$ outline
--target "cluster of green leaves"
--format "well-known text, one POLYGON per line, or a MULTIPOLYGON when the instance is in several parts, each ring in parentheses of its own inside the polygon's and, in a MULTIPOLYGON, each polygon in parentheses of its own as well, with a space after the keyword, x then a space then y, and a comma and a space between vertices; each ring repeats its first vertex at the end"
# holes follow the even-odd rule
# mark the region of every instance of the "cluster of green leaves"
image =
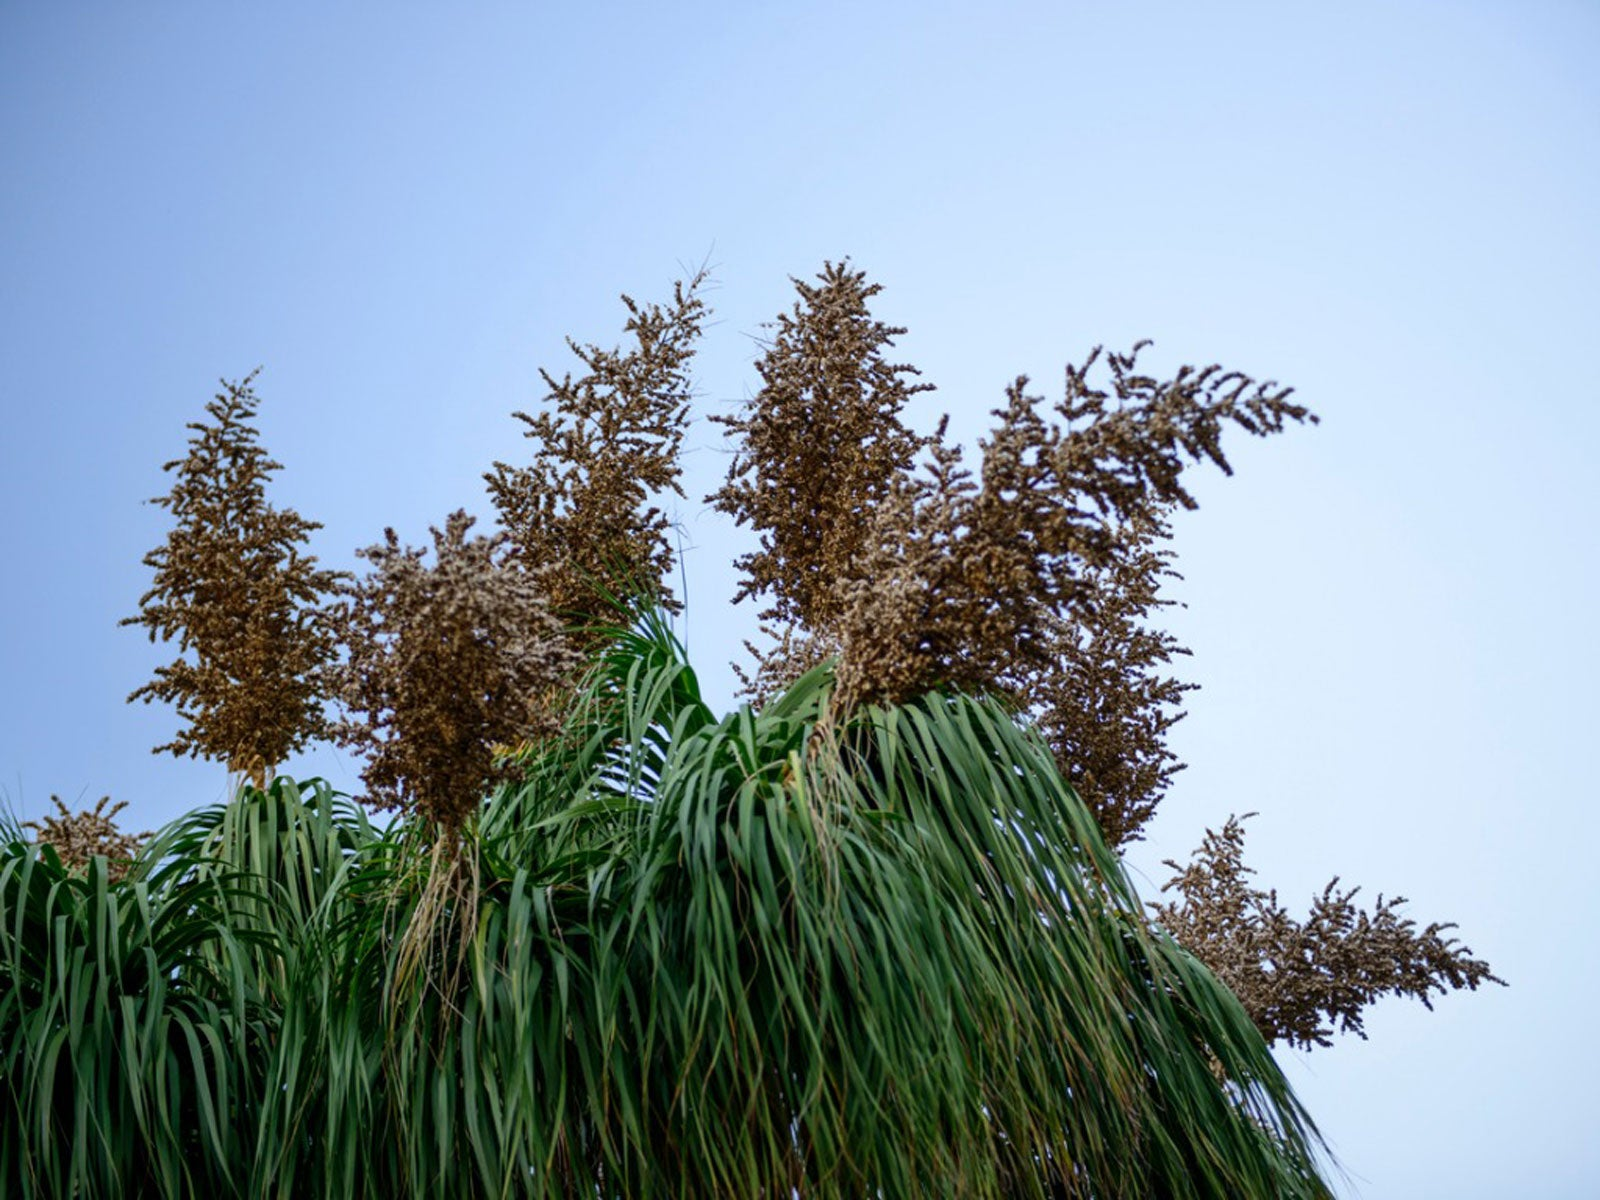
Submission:
POLYGON ((592 664, 562 732, 522 751, 520 780, 495 792, 464 833, 479 891, 467 954, 442 943, 417 973, 399 970, 400 932, 425 889, 433 827, 405 814, 383 831, 323 786, 250 788, 161 832, 120 882, 97 860, 78 875, 10 829, 0 863, 0 1191, 9 1196, 768 1196, 1322 1196, 1313 1131, 1240 1004, 1188 954, 1142 922, 1138 900, 1090 815, 1054 769, 1048 745, 994 702, 937 692, 903 704, 830 715, 831 666, 814 669, 764 706, 715 718, 661 617, 616 635, 592 664))
POLYGON ((27 843, 19 826, 0 827, 0 1183, 0 1193, 16 1197, 248 1195, 243 1168, 255 1156, 268 1067, 314 914, 338 878, 340 863, 372 835, 360 810, 320 789, 309 804, 286 779, 264 793, 245 787, 236 803, 197 811, 161 832, 120 875, 117 862, 97 854, 81 865, 63 861, 52 845, 27 843))

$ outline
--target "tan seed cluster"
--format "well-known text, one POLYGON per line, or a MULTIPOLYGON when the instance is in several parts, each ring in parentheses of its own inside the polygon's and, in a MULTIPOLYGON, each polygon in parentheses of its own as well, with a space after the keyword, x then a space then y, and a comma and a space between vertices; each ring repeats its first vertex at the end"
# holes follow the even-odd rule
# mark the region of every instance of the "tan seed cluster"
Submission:
POLYGON ((1066 396, 1048 415, 1020 377, 1011 385, 994 431, 980 443, 981 463, 976 479, 962 467, 960 449, 939 447, 926 474, 900 484, 894 502, 880 507, 864 555, 839 585, 850 597, 840 629, 842 698, 847 702, 899 700, 937 685, 1003 691, 1030 707, 1047 700, 1062 640, 1102 608, 1104 586, 1133 582, 1127 563, 1129 541, 1156 537, 1171 507, 1195 505, 1180 479, 1186 464, 1206 459, 1227 470, 1220 434, 1228 423, 1260 436, 1311 416, 1285 389, 1217 368, 1185 368, 1165 382, 1138 372, 1139 345, 1129 355, 1105 355, 1106 387, 1094 386, 1099 349, 1081 366, 1067 368, 1066 396))
POLYGON ((363 777, 369 800, 382 808, 413 810, 447 830, 460 830, 490 786, 513 773, 496 747, 517 744, 555 728, 555 693, 579 662, 533 575, 507 565, 507 535, 467 537, 474 519, 459 511, 449 516, 444 530, 432 529, 434 563, 424 564, 424 550, 403 547, 391 528, 384 542, 360 552, 373 569, 349 589, 335 617, 348 657, 333 673, 337 696, 349 715, 333 730, 341 742, 369 758, 363 777))
POLYGON ((1167 732, 1182 716, 1183 695, 1195 687, 1163 673, 1175 657, 1189 654, 1172 635, 1151 625, 1151 618, 1172 602, 1160 597, 1161 580, 1174 575, 1167 524, 1156 517, 1116 526, 1107 562, 1084 569, 1081 581, 1093 602, 1075 605, 1073 619, 1055 621, 1046 630, 1051 667, 1022 682, 1017 693, 1052 747, 1061 772, 1094 813, 1108 841, 1115 846, 1139 838, 1182 764, 1167 746, 1167 732))
POLYGON ((667 515, 650 500, 668 490, 682 496, 679 457, 693 394, 689 367, 707 311, 701 295, 707 276, 703 271, 675 288, 672 304, 641 306, 623 295, 629 316, 624 330, 634 341, 626 350, 568 343, 588 371, 577 379, 541 373, 548 388, 547 409, 536 415, 514 413, 538 448, 533 463, 520 467, 497 461, 485 478, 502 527, 509 533, 512 561, 538 577, 553 611, 575 626, 615 623, 617 613, 607 598, 641 593, 673 610, 678 606, 669 583, 674 565, 667 515))
POLYGON ((838 584, 857 566, 874 514, 927 441, 904 427, 898 416, 909 398, 933 386, 907 380, 917 369, 886 359, 885 352, 905 330, 872 319, 867 302, 882 290, 846 264, 827 263, 816 284, 793 280, 800 299, 770 327, 774 332, 757 367, 763 386, 737 415, 713 417, 737 442, 726 484, 706 500, 758 534, 761 548, 735 561, 745 577, 736 598, 769 597, 762 619, 824 635, 838 622, 845 601, 838 584))
POLYGON ((1444 936, 1455 925, 1437 922, 1421 929, 1399 913, 1405 897, 1381 897, 1369 912, 1354 905, 1357 888, 1341 889, 1335 877, 1313 901, 1307 920, 1297 921, 1279 904, 1276 891, 1262 891, 1249 885, 1251 870, 1243 865, 1243 820, 1231 816, 1220 832, 1209 830, 1189 865, 1167 862, 1175 874, 1162 890, 1176 892, 1176 900, 1151 906, 1156 920, 1215 973, 1237 995, 1265 1037, 1305 1048, 1330 1045, 1334 1030, 1364 1036, 1362 1011, 1383 995, 1409 996, 1431 1007, 1432 994, 1502 982, 1456 938, 1444 936))
POLYGON ((258 443, 254 374, 230 384, 206 406, 211 420, 192 423, 188 455, 163 467, 176 475, 171 492, 150 502, 167 509, 175 521, 166 541, 143 559, 154 572, 152 586, 140 599, 141 612, 121 623, 145 625, 151 641, 177 639, 181 657, 155 671, 155 679, 132 692, 130 700, 173 702, 186 727, 154 751, 211 758, 262 786, 275 767, 310 740, 326 736, 322 675, 337 649, 320 607, 341 576, 316 567, 316 558, 302 551, 309 534, 321 525, 266 503, 265 482, 280 468, 258 443))
POLYGON ((148 831, 132 835, 120 829, 114 819, 127 806, 124 800, 111 805, 109 796, 102 797, 91 810, 70 811, 59 796, 51 795, 57 813, 37 821, 22 822, 22 827, 33 831, 35 843, 52 846, 63 865, 75 870, 86 868, 92 858, 98 855, 107 858, 107 874, 112 881, 124 878, 131 862, 151 835, 148 831))

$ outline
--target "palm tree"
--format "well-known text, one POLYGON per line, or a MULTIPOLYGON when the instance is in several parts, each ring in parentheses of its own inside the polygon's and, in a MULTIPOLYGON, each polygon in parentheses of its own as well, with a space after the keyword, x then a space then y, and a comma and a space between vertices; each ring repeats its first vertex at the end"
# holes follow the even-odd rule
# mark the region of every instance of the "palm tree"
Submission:
POLYGON ((382 831, 322 785, 245 788, 232 804, 194 814, 160 834, 120 882, 99 861, 76 873, 16 836, 0 856, 0 1190, 15 1196, 727 1196, 1323 1196, 1314 1131, 1238 1002, 1189 955, 1145 924, 1125 874, 1035 732, 995 700, 948 693, 835 715, 831 663, 812 670, 763 707, 715 717, 661 615, 647 614, 594 660, 562 733, 521 750, 521 778, 490 797, 465 834, 479 893, 470 943, 442 935, 423 971, 397 973, 399 936, 425 884, 428 826, 404 816, 382 831))

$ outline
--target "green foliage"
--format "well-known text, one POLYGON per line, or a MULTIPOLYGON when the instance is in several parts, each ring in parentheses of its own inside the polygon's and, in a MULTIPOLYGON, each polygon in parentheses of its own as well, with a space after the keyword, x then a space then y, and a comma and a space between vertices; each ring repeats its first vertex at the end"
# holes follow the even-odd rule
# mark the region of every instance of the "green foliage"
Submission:
POLYGON ((239 1165, 249 1159, 248 1135, 261 1094, 261 1067, 274 1018, 248 969, 259 938, 271 938, 272 930, 234 930, 226 919, 230 881, 225 874, 201 881, 177 863, 114 881, 104 857, 92 860, 85 872, 68 871, 52 849, 11 842, 0 855, 0 1097, 6 1131, 0 1141, 0 1192, 19 1197, 229 1194, 242 1188, 239 1165))
POLYGON ((0 853, 0 1105, 0 1193, 19 1196, 806 1196, 1320 1196, 1312 1130, 1239 1003, 1185 952, 1143 924, 1132 888, 1038 737, 996 703, 937 693, 906 704, 829 716, 832 668, 816 668, 762 708, 715 719, 658 615, 615 637, 590 670, 563 731, 520 752, 521 781, 497 790, 465 832, 477 913, 465 959, 441 940, 419 973, 397 970, 401 933, 427 885, 429 826, 405 817, 383 832, 321 785, 302 791, 281 780, 163 830, 120 883, 99 860, 74 877, 48 851, 15 841, 0 853))

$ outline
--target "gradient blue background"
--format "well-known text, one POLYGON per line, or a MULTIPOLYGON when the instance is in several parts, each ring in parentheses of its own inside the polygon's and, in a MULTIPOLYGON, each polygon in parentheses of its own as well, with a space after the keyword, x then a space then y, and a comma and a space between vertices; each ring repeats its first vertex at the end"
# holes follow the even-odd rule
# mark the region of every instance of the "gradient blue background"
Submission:
MULTIPOLYGON (((110 792, 142 828, 223 796, 221 768, 148 754, 174 730, 171 712, 122 703, 164 655, 117 620, 134 612, 165 514, 147 505, 217 382, 262 364, 263 442, 286 466, 273 496, 326 523, 315 549, 340 568, 391 524, 413 543, 456 506, 487 512, 480 473, 529 452, 508 413, 539 401, 537 367, 567 368, 562 336, 611 343, 622 321, 617 292, 664 298, 681 266, 716 265, 718 317, 699 358, 703 417, 749 394, 758 325, 791 302, 788 278, 846 254, 886 285, 877 313, 911 328, 900 347, 940 387, 912 415, 975 439, 1015 373, 1054 393, 1067 358, 1153 336, 1152 367, 1211 360, 1295 384, 1324 425, 1233 448, 1237 477, 1197 476, 1202 509, 1178 524, 1189 676, 1203 685, 1173 742, 1191 764, 1132 861, 1150 892, 1211 823, 1253 809, 1250 849, 1261 880, 1299 904, 1332 875, 1411 898, 1418 918, 1450 918, 1513 986, 1373 1011, 1369 1039, 1283 1060, 1351 1175, 1344 1194, 1379 1199, 1600 1196, 1594 856, 1595 632, 1600 236, 1600 8, 1592 4, 866 4, 814 5, 320 6, 0 4, 0 787, 22 815, 110 792)), ((726 700, 750 611, 730 609, 730 559, 748 543, 698 502, 727 468, 717 429, 693 429, 685 533, 691 649, 713 696, 726 700)), ((357 788, 357 765, 326 750, 295 766, 357 788)))

